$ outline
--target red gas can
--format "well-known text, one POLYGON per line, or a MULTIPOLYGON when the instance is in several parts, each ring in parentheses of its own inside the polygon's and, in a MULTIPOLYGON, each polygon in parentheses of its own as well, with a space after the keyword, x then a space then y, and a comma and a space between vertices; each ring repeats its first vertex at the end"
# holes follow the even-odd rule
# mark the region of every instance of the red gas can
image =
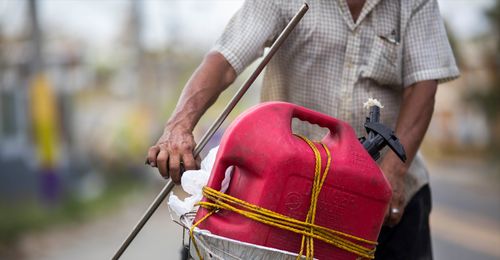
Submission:
MULTIPOLYGON (((391 195, 390 185, 377 165, 359 142, 353 129, 347 123, 320 113, 293 104, 281 102, 268 102, 254 107, 239 116, 227 129, 222 139, 208 186, 219 191, 227 166, 235 166, 227 194, 259 206, 304 221, 309 209, 312 183, 314 176, 315 158, 310 147, 301 139, 293 134, 291 128, 292 117, 329 129, 329 133, 321 140, 331 152, 332 162, 328 175, 319 196, 315 223, 319 225, 376 242, 391 195)), ((298 252, 301 244, 301 235, 259 223, 232 212, 222 210, 200 223, 199 228, 208 230, 215 234, 233 239, 292 252, 298 252)), ((315 239, 314 256, 319 259, 357 259, 356 255, 315 239)), ((322 156, 322 170, 326 163, 326 153, 319 143, 315 143, 322 156)), ((200 208, 196 217, 196 221, 207 214, 207 209, 200 208)))

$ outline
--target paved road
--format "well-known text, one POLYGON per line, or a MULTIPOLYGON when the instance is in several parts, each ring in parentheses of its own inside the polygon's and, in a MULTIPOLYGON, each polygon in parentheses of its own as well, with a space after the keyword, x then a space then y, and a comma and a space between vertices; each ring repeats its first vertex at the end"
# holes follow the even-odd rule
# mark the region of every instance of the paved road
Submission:
MULTIPOLYGON (((431 222, 433 232, 435 259, 452 260, 467 260, 474 259, 481 260, 500 259, 500 178, 498 173, 494 178, 494 170, 483 164, 471 161, 443 161, 431 163, 430 167, 433 173, 432 178, 432 184, 434 204, 431 222)), ((20 245, 27 259, 74 259, 109 259, 131 227, 141 215, 149 200, 154 197, 153 193, 131 197, 121 210, 94 222, 83 224, 77 227, 63 227, 59 229, 36 235, 31 235, 25 238, 20 245)), ((181 229, 171 222, 166 206, 164 204, 126 253, 122 259, 178 259, 178 251, 181 245, 181 229)))
POLYGON ((430 164, 433 173, 431 177, 433 200, 433 210, 431 216, 431 223, 433 235, 434 249, 436 259, 476 259, 481 260, 500 259, 500 175, 498 170, 479 162, 458 160, 430 164))
MULTIPOLYGON (((23 239, 20 246, 26 259, 41 260, 67 260, 110 259, 130 230, 140 217, 156 194, 152 193, 131 196, 119 211, 98 220, 75 227, 64 227, 41 234, 31 235, 23 239)), ((179 259, 181 244, 182 232, 180 227, 172 221, 165 202, 158 210, 122 257, 122 260, 179 259)), ((156 187, 159 191, 162 187, 156 187)))

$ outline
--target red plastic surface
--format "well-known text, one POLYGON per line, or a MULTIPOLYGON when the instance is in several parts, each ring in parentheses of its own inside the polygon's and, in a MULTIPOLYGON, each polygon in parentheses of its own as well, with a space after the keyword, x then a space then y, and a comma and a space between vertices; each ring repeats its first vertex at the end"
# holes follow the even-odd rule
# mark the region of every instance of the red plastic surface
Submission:
MULTIPOLYGON (((319 197, 316 218, 316 224, 344 232, 376 242, 391 195, 390 185, 381 171, 359 142, 352 128, 347 123, 320 113, 293 104, 281 102, 269 102, 253 107, 238 117, 227 129, 222 139, 208 186, 219 190, 227 167, 235 165, 227 194, 268 209, 304 221, 310 206, 310 194, 314 173, 315 158, 311 149, 304 141, 293 135, 291 128, 291 118, 297 118, 329 129, 329 133, 322 140, 330 150, 332 155, 332 164, 326 180, 319 197)), ((218 235, 242 241, 294 252, 299 252, 301 236, 291 232, 271 227, 246 218, 235 213, 222 210, 203 221, 199 227, 218 235)), ((314 256, 319 259, 358 259, 355 255, 315 239, 314 256)), ((326 164, 326 154, 319 143, 315 143, 321 153, 323 170, 326 164)), ((207 209, 199 209, 196 220, 207 214, 207 209)))

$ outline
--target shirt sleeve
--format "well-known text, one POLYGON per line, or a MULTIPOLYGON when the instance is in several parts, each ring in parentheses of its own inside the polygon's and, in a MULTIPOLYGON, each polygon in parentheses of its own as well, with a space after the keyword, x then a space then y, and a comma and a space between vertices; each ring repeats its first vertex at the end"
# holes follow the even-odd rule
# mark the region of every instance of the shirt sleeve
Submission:
POLYGON ((263 54, 265 48, 271 45, 281 30, 285 25, 282 18, 279 6, 276 1, 268 0, 246 0, 243 5, 231 19, 220 37, 212 49, 222 54, 235 70, 238 75, 251 63, 263 54))
POLYGON ((459 71, 456 65, 452 50, 447 35, 442 17, 441 17, 437 0, 421 0, 414 7, 407 25, 406 32, 403 39, 404 44, 403 49, 403 64, 404 86, 407 87, 417 82, 427 80, 436 80, 440 83, 455 79, 459 76, 459 71))

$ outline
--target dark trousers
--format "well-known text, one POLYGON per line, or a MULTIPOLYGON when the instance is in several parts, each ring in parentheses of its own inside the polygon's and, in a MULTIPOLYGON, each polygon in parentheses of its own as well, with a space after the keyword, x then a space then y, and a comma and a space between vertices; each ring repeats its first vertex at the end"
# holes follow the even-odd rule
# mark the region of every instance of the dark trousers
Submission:
POLYGON ((431 239, 429 223, 429 217, 432 207, 431 198, 431 194, 429 186, 425 185, 413 197, 406 207, 402 218, 399 224, 392 228, 383 226, 378 239, 379 244, 376 251, 376 260, 433 260, 432 254, 431 239))

